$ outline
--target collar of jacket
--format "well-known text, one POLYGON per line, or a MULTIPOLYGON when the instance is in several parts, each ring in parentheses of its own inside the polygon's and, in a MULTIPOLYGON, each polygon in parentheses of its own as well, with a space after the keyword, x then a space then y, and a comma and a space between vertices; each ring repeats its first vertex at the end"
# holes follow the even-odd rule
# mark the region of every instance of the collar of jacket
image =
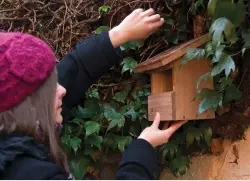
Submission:
POLYGON ((4 171, 6 166, 6 163, 14 161, 18 156, 25 154, 40 160, 46 160, 46 156, 45 147, 43 144, 37 144, 34 139, 33 137, 23 135, 19 134, 6 134, 0 133, 0 172, 4 171))

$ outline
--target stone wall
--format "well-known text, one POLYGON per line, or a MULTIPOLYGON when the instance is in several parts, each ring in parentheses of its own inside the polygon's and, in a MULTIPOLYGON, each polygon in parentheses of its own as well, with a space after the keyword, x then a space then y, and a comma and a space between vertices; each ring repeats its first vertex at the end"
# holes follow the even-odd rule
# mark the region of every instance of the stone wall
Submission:
POLYGON ((191 158, 191 165, 189 170, 186 175, 178 178, 174 177, 169 170, 164 170, 161 175, 161 179, 166 179, 174 180, 178 179, 183 180, 218 180, 216 179, 223 180, 229 179, 232 180, 240 180, 245 179, 250 180, 250 129, 249 127, 245 134, 245 140, 238 141, 236 142, 232 142, 228 140, 223 141, 224 152, 219 155, 202 155, 191 158))

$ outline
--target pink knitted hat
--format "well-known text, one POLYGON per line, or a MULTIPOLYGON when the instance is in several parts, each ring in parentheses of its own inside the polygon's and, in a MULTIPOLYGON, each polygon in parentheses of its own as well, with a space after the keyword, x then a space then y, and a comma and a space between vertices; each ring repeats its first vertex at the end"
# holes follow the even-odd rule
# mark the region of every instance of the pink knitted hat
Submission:
POLYGON ((21 33, 0 33, 0 113, 7 110, 22 102, 25 98, 35 92, 45 81, 50 75, 54 69, 56 62, 56 58, 53 52, 47 44, 41 40, 33 36, 21 33))

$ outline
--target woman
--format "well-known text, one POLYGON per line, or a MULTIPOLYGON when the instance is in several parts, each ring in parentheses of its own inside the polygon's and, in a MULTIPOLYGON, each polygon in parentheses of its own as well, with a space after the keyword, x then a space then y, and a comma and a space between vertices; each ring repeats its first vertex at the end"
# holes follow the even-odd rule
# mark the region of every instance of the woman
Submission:
MULTIPOLYGON (((0 149, 0 179, 72 179, 68 167, 67 160, 58 143, 58 137, 63 119, 61 113, 63 108, 65 117, 69 117, 68 110, 82 99, 85 91, 93 82, 113 65, 119 62, 121 55, 120 51, 117 47, 127 41, 145 38, 162 25, 163 21, 159 15, 154 15, 153 10, 136 10, 131 14, 118 26, 113 29, 109 32, 105 32, 78 44, 74 50, 63 58, 56 66, 56 58, 53 52, 43 41, 30 35, 19 33, 0 33, 0 149)), ((163 131, 159 130, 158 127, 160 121, 159 114, 157 114, 154 123, 143 131, 137 140, 133 141, 123 155, 120 166, 117 172, 117 179, 154 179, 159 170, 157 164, 156 154, 153 147, 161 144, 167 142, 169 138, 184 122, 177 122, 167 129, 163 131)))

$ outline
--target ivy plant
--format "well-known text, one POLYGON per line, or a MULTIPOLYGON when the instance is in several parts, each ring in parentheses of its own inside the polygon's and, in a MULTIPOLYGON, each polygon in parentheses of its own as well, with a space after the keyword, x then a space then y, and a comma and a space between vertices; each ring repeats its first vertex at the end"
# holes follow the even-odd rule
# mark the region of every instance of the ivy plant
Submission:
MULTIPOLYGON (((101 162, 102 154, 114 151, 123 152, 131 141, 137 138, 143 129, 152 124, 147 119, 147 98, 150 94, 150 85, 139 86, 136 84, 122 84, 123 79, 121 77, 121 84, 115 87, 107 86, 107 90, 111 93, 107 101, 104 95, 105 88, 94 85, 86 92, 86 99, 83 106, 77 106, 72 111, 73 118, 70 124, 65 127, 61 141, 69 156, 69 164, 71 171, 76 179, 82 179, 89 166, 98 169, 101 162)), ((197 62, 205 57, 211 59, 211 63, 212 71, 201 76, 197 81, 197 95, 193 100, 202 99, 196 114, 200 114, 211 108, 215 110, 223 104, 237 100, 241 97, 241 93, 235 83, 231 78, 231 74, 236 68, 234 57, 240 53, 244 53, 250 46, 250 31, 242 26, 245 15, 245 10, 243 7, 243 0, 234 1, 222 0, 209 0, 208 6, 205 0, 198 0, 191 4, 192 8, 195 10, 195 14, 204 13, 204 9, 207 7, 208 15, 212 18, 212 23, 210 29, 211 40, 203 48, 189 49, 181 62, 181 66, 186 66, 184 65, 195 58, 197 62), (216 89, 199 89, 199 84, 206 79, 213 77, 216 89), (235 53, 235 45, 241 42, 242 46, 239 52, 235 53)), ((176 176, 183 175, 187 172, 190 164, 190 155, 193 145, 197 146, 202 149, 209 149, 212 137, 212 130, 210 126, 204 122, 197 121, 189 121, 172 136, 168 143, 160 146, 156 149, 159 155, 159 162, 164 167, 168 167, 176 176)), ((187 13, 182 13, 179 19, 185 23, 178 22, 170 17, 166 15, 164 27, 155 34, 165 36, 170 45, 174 45, 186 40, 186 36, 182 38, 183 32, 181 28, 187 24, 187 13)), ((133 75, 134 69, 138 62, 134 53, 145 43, 141 41, 131 41, 121 45, 120 49, 126 54, 121 63, 120 70, 120 77, 128 76, 130 80, 133 75)), ((109 26, 102 26, 94 30, 96 34, 109 30, 109 26)), ((108 6, 103 6, 99 8, 99 13, 106 13, 112 8, 108 6)))
POLYGON ((197 89, 201 81, 205 80, 209 77, 214 78, 215 82, 215 90, 209 89, 204 89, 198 90, 198 94, 193 100, 201 99, 202 101, 199 106, 198 115, 212 108, 216 111, 219 106, 222 106, 223 103, 228 103, 239 100, 241 97, 241 93, 236 85, 234 85, 230 77, 230 74, 235 71, 236 67, 235 63, 233 59, 236 54, 231 53, 233 48, 235 44, 239 42, 241 38, 238 31, 240 30, 245 43, 241 50, 238 52, 244 52, 248 48, 249 48, 248 44, 249 40, 248 30, 238 29, 244 20, 245 16, 245 8, 243 0, 235 1, 224 1, 210 0, 208 4, 208 14, 212 17, 213 21, 209 31, 211 35, 211 41, 208 42, 204 48, 200 48, 188 49, 186 53, 181 62, 182 66, 187 63, 191 60, 196 59, 198 62, 202 57, 210 58, 211 60, 212 71, 205 74, 200 77, 197 81, 197 89), (239 12, 236 16, 234 12, 239 12))

